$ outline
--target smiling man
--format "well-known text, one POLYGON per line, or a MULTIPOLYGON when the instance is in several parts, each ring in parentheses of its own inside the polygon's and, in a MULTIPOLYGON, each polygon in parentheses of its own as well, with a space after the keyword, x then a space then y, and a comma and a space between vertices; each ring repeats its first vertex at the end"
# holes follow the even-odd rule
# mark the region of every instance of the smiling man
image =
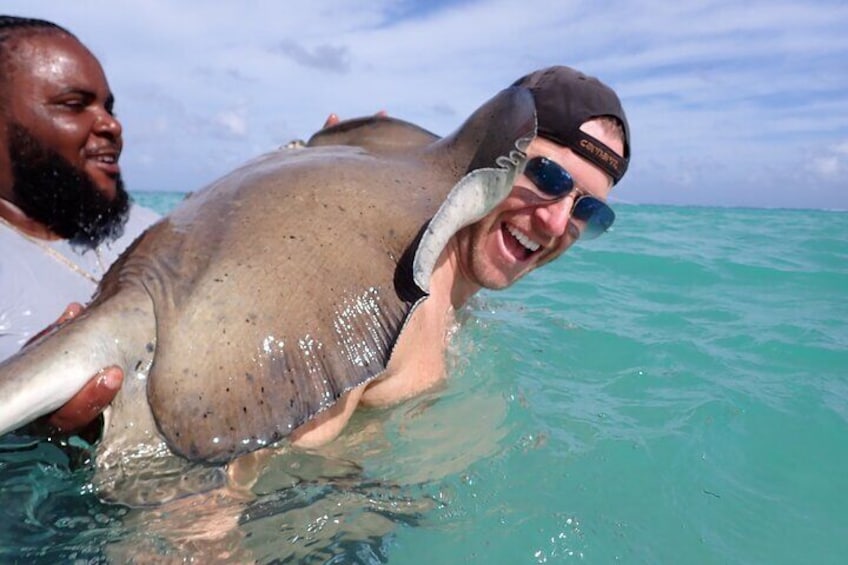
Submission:
POLYGON ((529 89, 536 105, 538 135, 528 147, 526 168, 504 200, 481 220, 458 231, 442 252, 430 281, 430 295, 413 313, 393 352, 386 370, 380 377, 347 393, 338 403, 296 430, 289 438, 298 446, 317 446, 331 439, 342 430, 358 406, 386 406, 421 393, 445 378, 445 353, 456 311, 482 288, 504 289, 535 269, 557 258, 579 239, 591 239, 604 233, 613 223, 615 215, 605 201, 613 187, 626 172, 630 154, 628 124, 617 94, 598 80, 568 67, 555 66, 525 75, 512 85, 529 89))
MULTIPOLYGON (((123 147, 122 128, 113 113, 114 97, 98 60, 73 34, 49 21, 0 15, 0 250, 0 359, 6 358, 53 321, 71 302, 88 301, 102 275, 123 249, 158 216, 153 212, 131 204, 120 175, 119 158, 123 147)), ((119 372, 112 388, 121 384, 119 372)))

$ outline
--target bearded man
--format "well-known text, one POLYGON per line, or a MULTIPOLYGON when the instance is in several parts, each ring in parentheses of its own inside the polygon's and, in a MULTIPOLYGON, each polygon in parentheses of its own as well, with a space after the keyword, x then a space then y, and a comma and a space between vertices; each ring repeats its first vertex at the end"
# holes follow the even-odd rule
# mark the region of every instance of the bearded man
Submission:
MULTIPOLYGON (((55 320, 69 304, 88 300, 108 267, 136 236, 159 217, 153 212, 131 203, 122 181, 118 162, 123 147, 122 126, 113 114, 114 97, 99 61, 72 33, 48 21, 0 15, 0 250, 0 359, 8 357, 55 320)), ((92 380, 92 390, 103 385, 107 388, 105 403, 121 385, 121 371, 105 371, 100 379, 92 380)), ((80 396, 93 415, 99 409, 88 402, 102 393, 80 396)), ((80 423, 92 416, 83 414, 80 423)))

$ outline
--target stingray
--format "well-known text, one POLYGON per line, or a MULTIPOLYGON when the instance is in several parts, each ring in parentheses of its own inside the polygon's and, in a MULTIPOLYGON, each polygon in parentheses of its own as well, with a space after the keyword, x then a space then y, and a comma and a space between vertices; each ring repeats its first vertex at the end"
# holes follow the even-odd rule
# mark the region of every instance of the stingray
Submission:
MULTIPOLYGON (((109 491, 131 490, 146 478, 177 477, 176 482, 216 483, 222 464, 285 439, 292 431, 335 403, 346 391, 380 377, 412 311, 428 296, 430 275, 446 243, 458 230, 482 217, 507 196, 526 159, 525 149, 537 132, 534 101, 528 90, 511 86, 484 104, 452 134, 442 138, 410 123, 382 116, 348 121, 316 133, 302 149, 280 149, 253 160, 185 199, 176 209, 142 234, 106 273, 86 311, 0 364, 0 435, 62 406, 102 367, 118 362, 129 376, 108 412, 96 457, 98 471, 109 491)), ((169 497, 152 486, 126 498, 140 504, 169 497)))

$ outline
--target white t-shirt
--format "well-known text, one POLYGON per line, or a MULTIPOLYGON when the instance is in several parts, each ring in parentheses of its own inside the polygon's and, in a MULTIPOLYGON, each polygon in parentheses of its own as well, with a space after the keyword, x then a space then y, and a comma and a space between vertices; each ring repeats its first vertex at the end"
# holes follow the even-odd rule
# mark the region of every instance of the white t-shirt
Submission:
POLYGON ((86 304, 94 292, 97 283, 111 264, 136 237, 160 217, 152 210, 133 204, 123 236, 113 242, 101 244, 98 248, 83 251, 70 245, 67 240, 45 241, 28 238, 4 222, 0 222, 0 361, 17 352, 33 336, 55 321, 71 301, 86 304))

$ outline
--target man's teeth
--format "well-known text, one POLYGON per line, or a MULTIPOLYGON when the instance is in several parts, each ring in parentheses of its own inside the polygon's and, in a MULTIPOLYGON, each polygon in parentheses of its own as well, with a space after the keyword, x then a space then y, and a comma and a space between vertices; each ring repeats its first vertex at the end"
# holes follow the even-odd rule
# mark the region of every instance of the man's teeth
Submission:
POLYGON ((508 231, 518 242, 532 253, 540 248, 540 244, 538 244, 522 233, 510 226, 506 226, 508 231))

